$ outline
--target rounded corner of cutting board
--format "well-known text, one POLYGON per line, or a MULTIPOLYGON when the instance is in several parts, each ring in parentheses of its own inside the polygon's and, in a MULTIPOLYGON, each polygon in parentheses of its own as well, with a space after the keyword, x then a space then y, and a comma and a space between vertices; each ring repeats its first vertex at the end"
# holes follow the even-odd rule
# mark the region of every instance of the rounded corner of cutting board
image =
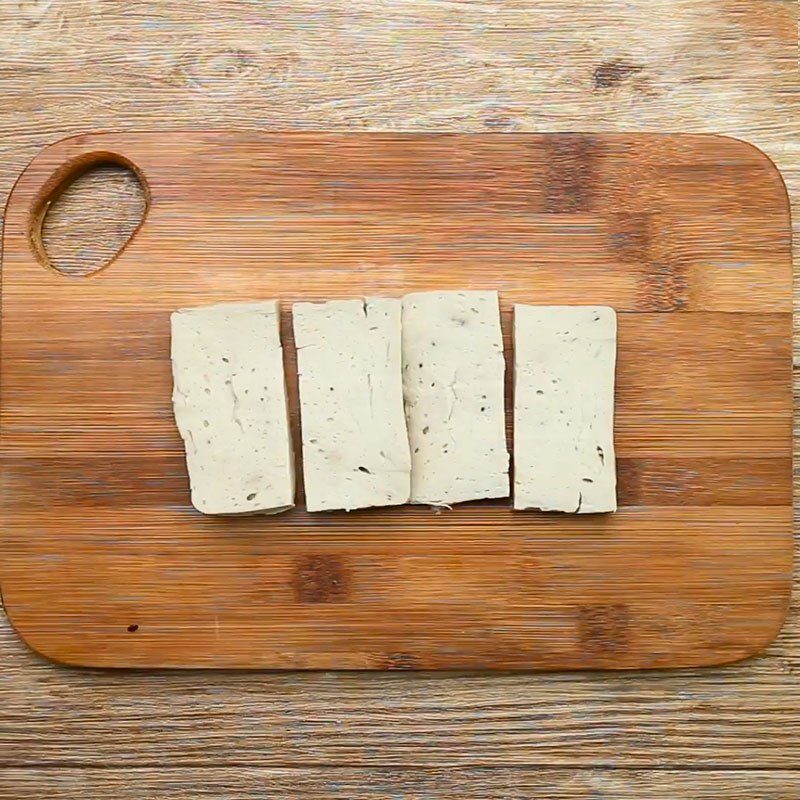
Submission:
POLYGON ((749 658, 757 656, 761 654, 777 640, 781 634, 786 624, 788 618, 791 602, 793 585, 793 560, 792 553, 790 552, 787 566, 788 570, 788 574, 785 585, 785 590, 782 604, 776 611, 774 618, 772 627, 767 630, 763 638, 754 642, 751 649, 744 658, 749 658))
POLYGON ((787 214, 791 214, 791 203, 785 179, 780 169, 771 156, 755 144, 743 138, 726 134, 705 134, 708 138, 726 142, 731 145, 756 156, 756 159, 762 163, 766 171, 778 180, 778 184, 780 188, 781 201, 787 214))
POLYGON ((70 667, 89 667, 94 665, 74 658, 69 658, 61 654, 56 644, 58 640, 41 633, 34 632, 28 629, 24 621, 17 616, 14 611, 14 603, 7 600, 6 581, 0 588, 3 603, 3 608, 11 629, 22 644, 37 656, 57 666, 70 667))
POLYGON ((92 131, 65 136, 47 144, 36 152, 16 178, 5 201, 5 215, 8 223, 4 228, 3 240, 7 239, 8 233, 21 225, 31 227, 35 225, 34 216, 39 213, 81 173, 104 162, 113 162, 132 169, 147 195, 148 185, 145 177, 135 162, 125 155, 126 146, 137 137, 131 134, 118 134, 108 131, 92 131))
POLYGON ((787 621, 790 607, 792 592, 792 577, 793 561, 790 553, 788 566, 789 574, 785 583, 784 592, 781 606, 777 607, 773 616, 764 620, 763 630, 760 635, 754 634, 751 641, 746 644, 740 652, 718 658, 713 658, 695 665, 701 667, 720 667, 739 663, 763 656, 769 647, 775 643, 781 634, 787 621))

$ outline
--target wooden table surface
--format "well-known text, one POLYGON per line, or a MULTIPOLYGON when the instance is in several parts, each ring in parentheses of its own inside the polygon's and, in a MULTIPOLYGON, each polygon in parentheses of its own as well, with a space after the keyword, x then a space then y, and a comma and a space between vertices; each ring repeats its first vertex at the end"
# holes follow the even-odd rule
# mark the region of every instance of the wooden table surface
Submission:
MULTIPOLYGON (((107 0, 0 0, 0 193, 4 198, 18 173, 40 148, 65 135, 88 130, 206 128, 511 131, 671 131, 724 133, 751 141, 772 157, 786 179, 796 220, 800 220, 800 96, 797 60, 797 4, 778 0, 572 0, 321 0, 111 2, 107 0)), ((762 657, 725 668, 665 673, 488 675, 103 672, 57 668, 31 654, 0 618, 0 798, 250 798, 263 797, 408 798, 795 798, 800 796, 800 616, 796 600, 781 636, 762 657)), ((54 259, 76 271, 104 254, 128 224, 108 210, 136 211, 135 186, 115 170, 87 178, 54 209, 45 231, 54 259)))

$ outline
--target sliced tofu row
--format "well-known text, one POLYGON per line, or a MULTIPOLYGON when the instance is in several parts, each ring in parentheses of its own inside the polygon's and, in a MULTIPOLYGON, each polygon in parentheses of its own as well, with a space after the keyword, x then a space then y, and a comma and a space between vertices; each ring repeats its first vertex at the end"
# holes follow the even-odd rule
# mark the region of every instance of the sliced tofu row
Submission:
MULTIPOLYGON (((298 364, 304 471, 308 511, 418 503, 445 505, 476 499, 509 496, 509 461, 505 438, 504 361, 497 292, 466 291, 414 293, 400 300, 380 298, 295 304, 293 312, 298 364)), ((172 317, 175 416, 186 446, 193 504, 204 513, 276 513, 294 505, 294 475, 276 302, 226 304, 177 312, 172 317)), ((613 406, 615 318, 611 309, 515 307, 515 509, 536 508, 586 513, 616 508, 613 442, 613 406)))

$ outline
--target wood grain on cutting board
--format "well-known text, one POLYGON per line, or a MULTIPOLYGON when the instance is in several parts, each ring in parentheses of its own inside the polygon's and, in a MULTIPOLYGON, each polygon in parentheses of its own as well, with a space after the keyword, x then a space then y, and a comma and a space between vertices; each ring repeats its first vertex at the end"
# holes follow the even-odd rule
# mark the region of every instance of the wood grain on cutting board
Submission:
MULTIPOLYGON (((791 576, 791 270, 788 207, 780 176, 763 154, 738 140, 699 136, 285 134, 173 133, 82 136, 61 142, 40 155, 17 183, 7 210, 4 249, 2 344, 3 596, 13 624, 34 648, 57 660, 92 665, 406 668, 413 667, 576 668, 698 665, 732 660, 756 652, 776 635, 786 606, 791 576), (609 304, 621 311, 616 424, 622 509, 616 515, 587 518, 512 512, 507 501, 470 504, 444 514, 414 507, 312 516, 300 509, 276 518, 210 519, 191 511, 181 447, 170 407, 169 312, 179 306, 234 299, 317 299, 443 288, 499 288, 506 331, 513 302, 609 304), (68 278, 46 267, 30 242, 49 198, 73 172, 108 159, 132 164, 147 187, 150 204, 142 227, 112 265, 88 278, 68 278)), ((287 315, 283 315, 289 374, 295 369, 287 315)))

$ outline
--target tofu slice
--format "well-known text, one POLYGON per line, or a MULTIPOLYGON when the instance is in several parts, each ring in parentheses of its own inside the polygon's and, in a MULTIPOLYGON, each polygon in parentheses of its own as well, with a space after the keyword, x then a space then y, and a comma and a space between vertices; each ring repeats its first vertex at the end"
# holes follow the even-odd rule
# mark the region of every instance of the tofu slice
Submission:
POLYGON ((498 294, 494 291, 445 291, 408 294, 403 299, 403 381, 412 465, 411 502, 435 505, 447 505, 475 499, 507 497, 509 493, 509 460, 505 435, 504 378, 505 369, 498 294))
POLYGON ((616 510, 616 477, 613 429, 617 322, 614 310, 607 307, 528 306, 516 304, 514 323, 515 380, 514 401, 514 508, 581 513, 611 512, 616 510))
POLYGON ((193 506, 205 514, 277 513, 294 506, 295 481, 281 345, 279 335, 279 307, 276 301, 248 303, 229 303, 175 311, 171 317, 171 345, 174 386, 173 403, 176 422, 185 445, 193 506))
POLYGON ((398 299, 368 298, 364 300, 338 300, 322 303, 296 303, 293 307, 293 324, 297 352, 303 449, 303 468, 308 512, 403 504, 408 501, 410 488, 410 456, 403 408, 400 358, 401 336, 401 305, 398 299))

